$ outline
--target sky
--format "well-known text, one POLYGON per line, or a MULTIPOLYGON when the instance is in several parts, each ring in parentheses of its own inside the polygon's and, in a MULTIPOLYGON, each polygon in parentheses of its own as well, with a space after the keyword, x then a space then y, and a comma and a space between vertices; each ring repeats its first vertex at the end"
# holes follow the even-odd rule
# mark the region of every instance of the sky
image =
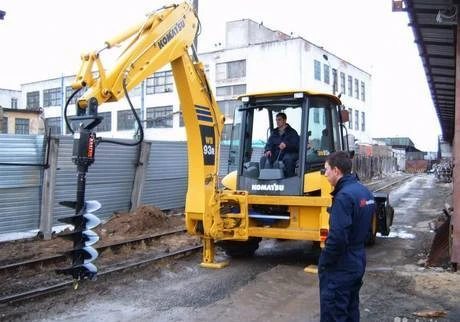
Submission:
MULTIPOLYGON (((264 24, 268 28, 301 37, 366 71, 372 75, 372 90, 370 94, 373 112, 367 124, 373 137, 409 137, 419 149, 426 151, 437 151, 437 137, 441 132, 412 30, 408 25, 407 12, 391 12, 391 0, 320 0, 291 0, 277 1, 255 0, 199 0, 199 15, 202 26, 202 32, 198 41, 199 52, 214 50, 217 43, 225 43, 225 22, 247 18, 264 24)), ((0 10, 7 11, 4 20, 0 20, 1 57, 0 62, 0 88, 20 89, 20 84, 43 80, 77 73, 80 66, 80 54, 102 48, 104 41, 145 19, 145 14, 173 2, 162 0, 133 0, 129 2, 110 2, 98 0, 82 0, 75 2, 48 0, 33 1, 17 0, 1 0, 0 10)))

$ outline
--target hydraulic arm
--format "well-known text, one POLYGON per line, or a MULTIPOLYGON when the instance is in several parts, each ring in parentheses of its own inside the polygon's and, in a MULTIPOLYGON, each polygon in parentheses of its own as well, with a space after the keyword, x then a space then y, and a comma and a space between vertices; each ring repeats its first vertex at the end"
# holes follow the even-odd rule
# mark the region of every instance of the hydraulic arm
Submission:
POLYGON ((128 92, 163 66, 170 64, 178 93, 187 136, 189 177, 186 201, 186 216, 195 220, 187 221, 189 231, 202 236, 204 240, 203 265, 211 267, 222 266, 214 263, 214 238, 221 234, 220 230, 211 228, 222 227, 222 220, 219 215, 220 203, 217 172, 219 168, 218 161, 221 132, 225 121, 210 89, 202 64, 198 62, 192 45, 199 28, 199 21, 192 8, 187 2, 164 7, 150 14, 145 21, 129 29, 125 32, 105 42, 105 46, 102 50, 81 55, 82 65, 72 86, 76 90, 86 87, 87 91, 77 102, 77 115, 85 115, 87 110, 97 111, 97 106, 105 102, 116 101, 127 96, 128 92), (101 51, 109 49, 117 45, 125 45, 124 49, 113 68, 105 70, 100 57, 101 51), (98 78, 94 77, 94 68, 98 73, 98 78), (189 54, 189 51, 193 51, 194 61, 189 54), (215 232, 212 237, 210 232, 215 232))

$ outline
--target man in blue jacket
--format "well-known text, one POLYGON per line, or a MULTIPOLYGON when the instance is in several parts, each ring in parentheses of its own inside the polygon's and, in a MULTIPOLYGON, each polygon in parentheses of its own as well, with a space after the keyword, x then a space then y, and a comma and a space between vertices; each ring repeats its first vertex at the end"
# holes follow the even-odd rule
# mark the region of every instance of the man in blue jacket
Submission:
POLYGON ((368 234, 375 208, 373 195, 367 188, 357 181, 356 177, 351 174, 352 163, 346 152, 334 152, 327 157, 325 164, 325 174, 328 180, 334 188, 332 193, 333 199, 332 206, 329 211, 330 215, 329 224, 329 232, 319 259, 318 269, 320 286, 320 299, 321 321, 360 321, 359 306, 359 294, 366 265, 365 250, 365 242, 368 234))
POLYGON ((296 130, 291 127, 287 122, 287 117, 285 113, 281 112, 276 115, 277 127, 272 132, 265 147, 264 155, 262 157, 260 161, 260 169, 265 168, 266 161, 268 160, 271 166, 276 161, 283 161, 285 168, 285 174, 287 178, 295 175, 295 165, 298 158, 299 142, 299 136, 296 130))

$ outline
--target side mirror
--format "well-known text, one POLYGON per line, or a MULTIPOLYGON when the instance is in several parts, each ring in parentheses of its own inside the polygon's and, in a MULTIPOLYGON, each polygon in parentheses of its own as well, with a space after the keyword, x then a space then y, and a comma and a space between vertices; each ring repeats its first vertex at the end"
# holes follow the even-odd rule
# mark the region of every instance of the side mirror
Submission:
POLYGON ((342 123, 344 123, 349 121, 349 111, 347 110, 342 110, 340 111, 342 123))

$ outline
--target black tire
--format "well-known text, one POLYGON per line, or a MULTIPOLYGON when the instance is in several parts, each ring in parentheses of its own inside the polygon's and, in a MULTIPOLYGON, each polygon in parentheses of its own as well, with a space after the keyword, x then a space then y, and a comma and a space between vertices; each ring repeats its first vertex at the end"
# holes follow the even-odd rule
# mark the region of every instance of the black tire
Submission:
POLYGON ((231 257, 248 257, 253 256, 255 252, 259 247, 260 238, 251 237, 246 241, 238 241, 226 240, 219 243, 227 255, 231 257))

